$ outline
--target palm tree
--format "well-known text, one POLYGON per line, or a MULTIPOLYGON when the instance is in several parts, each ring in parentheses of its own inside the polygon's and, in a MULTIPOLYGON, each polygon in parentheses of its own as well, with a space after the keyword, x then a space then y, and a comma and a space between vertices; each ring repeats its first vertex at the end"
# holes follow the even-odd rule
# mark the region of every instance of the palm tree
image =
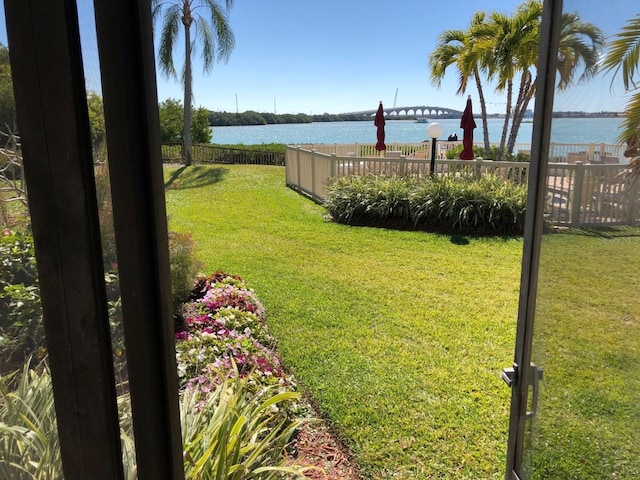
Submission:
POLYGON ((210 72, 215 61, 228 60, 229 56, 235 45, 235 40, 228 21, 228 13, 233 5, 233 0, 225 0, 224 8, 215 0, 152 0, 152 11, 154 19, 162 15, 162 30, 160 38, 159 54, 159 64, 161 73, 168 77, 177 78, 173 60, 173 55, 179 36, 181 23, 183 28, 184 52, 184 65, 181 78, 184 90, 183 139, 183 162, 188 167, 191 163, 191 118, 192 92, 192 54, 195 50, 195 41, 199 38, 202 49, 203 64, 205 73, 210 72), (192 26, 195 30, 192 39, 192 26), (209 18, 203 17, 205 13, 209 18))
MULTIPOLYGON (((564 90, 576 83, 587 81, 596 74, 600 55, 605 43, 602 31, 592 23, 583 22, 577 13, 563 13, 561 20, 557 68, 558 83, 556 87, 560 90, 564 90), (582 72, 576 81, 576 75, 581 68, 582 72)), ((530 25, 526 30, 530 33, 523 39, 518 58, 522 75, 507 148, 508 153, 512 153, 520 126, 529 103, 535 94, 537 75, 537 59, 539 47, 541 17, 542 13, 542 3, 538 0, 530 0, 519 8, 515 16, 521 19, 515 23, 519 26, 530 25)))
POLYGON ((609 50, 603 63, 605 72, 613 71, 614 77, 621 74, 625 91, 633 92, 626 109, 626 114, 621 126, 623 131, 617 140, 628 142, 627 154, 631 159, 630 163, 634 175, 640 175, 640 146, 638 142, 640 138, 640 88, 638 76, 640 68, 640 13, 629 20, 619 33, 615 35, 609 46, 609 50))
POLYGON ((459 81, 457 95, 463 95, 466 91, 469 79, 473 77, 478 93, 483 125, 485 153, 489 157, 490 145, 488 131, 486 104, 482 84, 481 71, 486 69, 485 58, 481 55, 482 51, 476 47, 477 39, 475 33, 477 28, 484 23, 485 13, 479 10, 474 15, 467 31, 457 30, 447 30, 439 35, 435 50, 429 55, 430 79, 433 85, 439 88, 448 67, 455 65, 458 71, 459 81))
MULTIPOLYGON (((542 2, 538 0, 529 0, 521 5, 512 17, 497 13, 492 15, 484 30, 477 35, 484 37, 483 46, 488 49, 495 60, 494 67, 489 70, 489 77, 497 79, 497 90, 507 90, 507 102, 505 118, 499 152, 499 156, 505 152, 512 154, 520 126, 529 103, 535 94, 537 75, 537 66, 542 15, 542 2), (515 104, 512 112, 513 81, 520 74, 520 83, 515 104), (508 141, 505 146, 506 135, 510 119, 511 127, 508 141)), ((600 29, 593 24, 581 21, 577 13, 562 13, 557 68, 558 81, 557 88, 561 91, 573 85, 578 69, 583 68, 582 74, 578 77, 577 82, 585 81, 594 76, 597 70, 599 56, 604 44, 604 37, 600 29)))
POLYGON ((505 148, 507 131, 511 116, 513 89, 513 81, 520 68, 518 60, 518 56, 525 32, 522 32, 518 17, 512 17, 499 12, 492 12, 488 22, 476 28, 476 36, 479 40, 479 47, 483 52, 483 56, 490 56, 493 60, 488 66, 488 78, 496 81, 496 91, 501 92, 506 91, 506 106, 503 129, 501 135, 500 144, 496 159, 500 160, 505 148))

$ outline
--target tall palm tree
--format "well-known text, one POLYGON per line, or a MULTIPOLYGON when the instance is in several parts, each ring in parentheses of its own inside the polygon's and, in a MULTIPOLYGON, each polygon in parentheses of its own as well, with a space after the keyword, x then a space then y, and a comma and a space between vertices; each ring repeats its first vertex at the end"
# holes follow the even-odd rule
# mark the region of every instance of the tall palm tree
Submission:
POLYGON ((496 159, 500 160, 504 151, 508 127, 511 117, 513 90, 513 81, 520 68, 518 60, 518 55, 524 35, 518 23, 519 19, 499 12, 492 12, 489 17, 489 21, 475 29, 476 35, 479 40, 479 48, 487 55, 492 57, 492 61, 488 66, 488 78, 496 81, 496 91, 501 92, 506 92, 506 105, 503 129, 501 135, 500 144, 496 159))
MULTIPOLYGON (((495 60, 494 67, 489 70, 489 77, 497 79, 497 90, 507 90, 507 106, 499 152, 512 154, 520 126, 530 102, 535 94, 537 75, 537 66, 542 15, 542 2, 538 0, 529 0, 519 6, 515 14, 511 17, 501 14, 492 14, 484 31, 477 34, 484 38, 483 47, 488 49, 495 60), (515 105, 512 107, 513 91, 513 82, 519 75, 520 79, 515 105), (509 121, 511 126, 508 142, 505 144, 509 121)), ((604 44, 604 37, 600 29, 593 24, 582 21, 577 13, 564 13, 562 16, 557 68, 558 81, 557 88, 563 90, 578 82, 585 81, 594 76, 597 70, 598 60, 604 44), (584 69, 580 76, 575 80, 580 68, 584 69)))
POLYGON ((447 30, 439 35, 435 50, 429 55, 430 79, 433 85, 439 88, 447 70, 450 66, 455 65, 459 78, 457 94, 462 96, 466 91, 470 78, 475 81, 478 93, 483 125, 485 153, 488 157, 490 150, 486 104, 482 83, 481 72, 486 69, 486 59, 482 55, 482 51, 476 47, 477 39, 475 33, 477 28, 484 23, 485 13, 479 10, 474 15, 469 27, 466 31, 460 30, 447 30))
POLYGON ((631 97, 627 105, 625 118, 622 123, 622 131, 618 139, 628 142, 627 155, 631 158, 630 164, 635 175, 640 175, 640 80, 638 76, 640 72, 640 13, 629 20, 618 34, 614 36, 609 46, 609 50, 603 63, 604 71, 609 72, 613 71, 615 77, 620 73, 625 90, 632 93, 631 97))
MULTIPOLYGON (((577 13, 566 12, 562 14, 557 66, 557 89, 564 90, 576 83, 587 81, 596 74, 599 60, 605 41, 602 31, 592 23, 583 22, 577 13), (575 79, 581 68, 583 72, 575 79)), ((536 91, 537 67, 542 11, 542 3, 538 0, 529 0, 517 10, 515 17, 520 19, 515 22, 516 28, 520 28, 527 32, 522 41, 521 48, 518 53, 518 61, 521 74, 521 81, 513 117, 507 148, 508 153, 512 153, 514 148, 517 135, 526 110, 536 91)))
POLYGON ((160 38, 159 54, 159 64, 161 73, 168 77, 177 78, 173 57, 174 52, 180 33, 180 23, 183 28, 184 52, 184 64, 181 79, 184 88, 183 141, 183 161, 186 166, 191 165, 191 122, 192 88, 192 55, 196 47, 195 41, 199 39, 202 50, 202 59, 205 73, 210 72, 215 61, 228 60, 229 56, 235 45, 235 40, 228 21, 228 13, 233 5, 233 0, 225 0, 224 8, 215 0, 152 0, 152 11, 154 19, 162 15, 162 30, 160 38), (194 30, 192 39, 192 26, 194 30))

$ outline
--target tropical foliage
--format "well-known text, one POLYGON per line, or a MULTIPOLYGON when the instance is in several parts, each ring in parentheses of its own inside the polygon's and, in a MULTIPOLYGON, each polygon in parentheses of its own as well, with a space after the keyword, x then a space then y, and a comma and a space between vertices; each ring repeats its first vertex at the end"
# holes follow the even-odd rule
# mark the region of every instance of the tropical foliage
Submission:
MULTIPOLYGON (((303 478, 307 468, 292 461, 287 453, 292 436, 300 425, 300 420, 293 420, 292 415, 301 411, 294 381, 285 375, 273 350, 275 343, 266 326, 262 304, 241 278, 219 272, 208 277, 197 277, 184 310, 190 312, 176 338, 178 373, 181 379, 181 418, 186 478, 211 479, 258 479, 303 478)), ((45 480, 63 478, 50 373, 45 362, 32 369, 28 359, 21 372, 0 377, 0 477, 7 478, 45 480)), ((118 397, 125 478, 135 480, 135 456, 130 401, 127 393, 118 397)))
MULTIPOLYGON (((304 472, 309 468, 293 463, 287 454, 289 443, 300 423, 289 419, 279 412, 288 404, 297 401, 299 394, 292 391, 281 391, 275 386, 264 387, 258 396, 249 391, 250 377, 231 379, 222 378, 213 390, 205 392, 197 388, 181 392, 180 405, 185 477, 191 479, 281 479, 285 473, 288 478, 304 478, 304 472)), ((55 480, 63 478, 62 464, 50 372, 44 362, 35 370, 26 365, 22 371, 0 379, 0 478, 18 480, 55 480)), ((122 394, 118 398, 125 479, 130 480, 137 478, 130 401, 128 394, 122 394)))
MULTIPOLYGON (((496 91, 506 93, 505 119, 500 141, 499 156, 512 153, 520 126, 530 102, 535 94, 542 14, 542 2, 538 0, 529 0, 518 7, 513 16, 495 11, 488 15, 481 11, 475 13, 467 30, 445 31, 440 35, 435 49, 429 56, 431 83, 439 87, 448 68, 454 65, 459 77, 458 95, 466 92, 469 79, 474 79, 478 90, 484 129, 485 154, 489 156, 489 141, 486 120, 487 115, 482 83, 482 77, 495 86, 496 91), (513 85, 518 82, 517 92, 513 85)), ((604 37, 599 28, 590 23, 583 22, 577 13, 563 13, 561 23, 561 34, 558 56, 558 89, 565 89, 573 84, 591 78, 596 72, 599 55, 604 45, 604 37)))
POLYGON ((626 155, 631 158, 630 163, 636 175, 640 175, 640 89, 638 75, 640 71, 640 13, 634 17, 628 20, 626 24, 610 43, 608 52, 603 64, 604 71, 609 72, 613 71, 614 77, 620 75, 622 79, 625 90, 631 93, 631 97, 627 106, 626 115, 621 125, 622 131, 619 137, 619 141, 629 143, 626 155))
POLYGON ((460 30, 448 30, 440 34, 437 41, 436 48, 429 57, 429 63, 431 71, 430 76, 432 83, 439 88, 449 66, 455 65, 459 79, 457 94, 461 95, 465 93, 470 79, 475 82, 478 93, 483 125, 485 152, 485 157, 489 156, 490 143, 488 133, 488 125, 486 103, 484 95, 481 72, 486 72, 485 59, 481 57, 482 50, 476 46, 477 38, 475 33, 477 28, 485 22, 486 13, 478 10, 474 15, 469 27, 466 31, 460 30))
POLYGON ((180 26, 182 26, 182 35, 184 42, 184 66, 182 71, 181 80, 184 90, 183 113, 183 161, 188 167, 191 163, 191 129, 192 117, 191 113, 192 97, 192 53, 195 52, 196 40, 200 40, 204 72, 209 72, 213 67, 214 62, 228 59, 236 43, 228 21, 228 13, 233 5, 233 0, 225 0, 224 8, 215 0, 152 0, 153 17, 156 19, 162 16, 162 30, 160 35, 158 52, 159 58, 158 63, 162 74, 168 77, 177 78, 173 57, 180 34, 180 26), (202 16, 206 12, 208 16, 202 16))

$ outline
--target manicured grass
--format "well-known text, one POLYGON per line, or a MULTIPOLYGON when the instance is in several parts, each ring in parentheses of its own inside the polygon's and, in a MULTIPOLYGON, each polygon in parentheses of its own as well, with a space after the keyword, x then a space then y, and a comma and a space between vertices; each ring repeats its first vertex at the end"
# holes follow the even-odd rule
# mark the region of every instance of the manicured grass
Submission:
POLYGON ((366 478, 503 478, 510 392, 500 379, 500 369, 512 364, 522 242, 512 238, 476 238, 353 227, 326 222, 324 209, 285 187, 282 167, 224 166, 167 171, 167 204, 171 230, 191 232, 207 273, 220 269, 244 277, 265 305, 270 328, 279 341, 280 355, 354 452, 366 478))
POLYGON ((577 230, 545 236, 542 247, 533 361, 544 370, 541 388, 539 412, 535 425, 536 436, 531 444, 533 472, 531 479, 561 478, 566 480, 617 478, 640 479, 640 436, 638 432, 640 379, 640 304, 638 300, 638 272, 640 268, 640 228, 618 228, 606 230, 577 230))

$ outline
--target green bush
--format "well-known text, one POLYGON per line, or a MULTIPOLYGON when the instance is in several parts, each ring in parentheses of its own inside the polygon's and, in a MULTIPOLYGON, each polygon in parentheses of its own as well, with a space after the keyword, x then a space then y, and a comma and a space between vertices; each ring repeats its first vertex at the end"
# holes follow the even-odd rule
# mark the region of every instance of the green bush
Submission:
POLYGON ((3 369, 10 365, 20 364, 39 347, 44 344, 44 334, 36 265, 33 240, 30 236, 21 234, 11 234, 0 237, 0 263, 2 267, 2 273, 0 277, 0 321, 0 350, 3 369))
MULTIPOLYGON (((475 144, 473 147, 474 156, 477 158, 482 158, 486 160, 494 160, 498 158, 499 150, 499 146, 495 145, 491 145, 489 155, 487 156, 484 147, 475 144)), ((522 153, 513 154, 509 154, 504 150, 501 157, 501 161, 528 162, 530 158, 530 155, 522 153)), ((458 145, 445 152, 446 159, 458 159, 463 149, 463 145, 458 145)))
MULTIPOLYGON (((445 156, 448 159, 458 159, 464 148, 463 145, 458 145, 446 151, 445 156)), ((474 157, 478 157, 485 158, 485 151, 483 147, 476 145, 473 146, 474 157)), ((491 156, 491 158, 495 158, 495 156, 491 156)), ((492 149, 496 147, 492 147, 492 149)))
MULTIPOLYGON (((31 236, 19 233, 0 236, 0 263, 2 267, 0 278, 0 361, 3 371, 13 368, 45 345, 45 337, 33 240, 31 236)), ((124 340, 121 315, 121 303, 115 251, 115 242, 110 212, 110 202, 106 201, 100 204, 109 209, 105 216, 101 216, 101 222, 111 228, 102 229, 104 245, 106 296, 116 366, 121 365, 124 358, 124 340)), ((169 233, 169 245, 173 302, 176 307, 182 302, 187 300, 193 286, 193 279, 198 272, 199 264, 196 260, 193 251, 193 242, 189 234, 169 233)))
POLYGON ((200 265, 194 254, 194 244, 191 235, 187 233, 183 233, 169 232, 170 273, 173 299, 173 303, 175 307, 188 300, 191 291, 193 287, 193 279, 197 276, 200 265))
POLYGON ((523 230, 526 207, 526 187, 495 176, 484 176, 478 179, 464 175, 417 179, 404 177, 391 177, 367 175, 360 177, 342 177, 333 181, 329 187, 329 193, 325 206, 333 219, 338 222, 351 224, 374 223, 385 226, 397 223, 446 231, 454 230, 465 233, 519 233, 523 230))

